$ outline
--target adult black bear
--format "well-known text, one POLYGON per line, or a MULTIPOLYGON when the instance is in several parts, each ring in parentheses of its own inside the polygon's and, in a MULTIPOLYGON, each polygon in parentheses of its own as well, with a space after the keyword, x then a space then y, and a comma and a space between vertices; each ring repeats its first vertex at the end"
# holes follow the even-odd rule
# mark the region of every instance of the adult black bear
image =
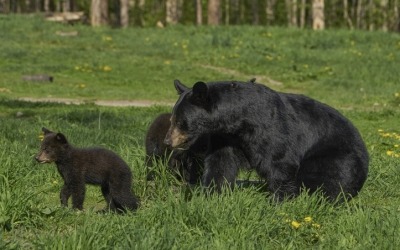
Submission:
POLYGON ((132 183, 132 173, 128 166, 118 155, 111 151, 103 148, 76 148, 70 145, 64 135, 60 133, 55 133, 43 127, 44 136, 40 150, 35 159, 41 163, 50 163, 55 162, 58 170, 64 181, 64 185, 60 194, 60 198, 62 206, 68 206, 68 200, 71 195, 73 208, 82 210, 85 193, 85 183, 91 184, 100 185, 102 193, 110 210, 118 211, 133 210, 137 209, 139 204, 138 200, 131 191, 132 183))
POLYGON ((279 199, 296 196, 303 186, 312 192, 320 188, 329 199, 334 200, 343 192, 348 199, 357 195, 367 178, 369 157, 364 143, 357 129, 343 116, 333 108, 305 96, 277 92, 260 84, 230 81, 205 83, 197 82, 191 90, 176 80, 175 87, 181 94, 173 109, 171 124, 166 137, 165 142, 173 147, 187 148, 201 136, 209 135, 209 145, 205 160, 204 180, 224 179, 231 184, 235 179, 236 169, 241 164, 234 164, 235 152, 240 151, 244 154, 252 169, 256 170, 259 175, 267 180, 268 189, 279 199))
POLYGON ((155 165, 160 161, 168 161, 168 167, 177 174, 177 178, 182 178, 191 185, 196 184, 200 182, 203 171, 203 163, 205 151, 207 147, 207 140, 202 138, 201 138, 187 150, 172 149, 172 148, 164 143, 164 140, 171 123, 170 120, 172 113, 164 113, 157 116, 151 124, 147 132, 145 142, 146 155, 147 179, 150 180, 154 179, 155 165))

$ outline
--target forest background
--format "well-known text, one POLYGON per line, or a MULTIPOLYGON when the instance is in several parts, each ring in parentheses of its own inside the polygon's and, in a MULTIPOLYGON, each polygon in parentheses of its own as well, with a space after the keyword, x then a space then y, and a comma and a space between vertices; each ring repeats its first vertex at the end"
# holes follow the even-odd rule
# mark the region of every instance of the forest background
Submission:
POLYGON ((68 22, 84 22, 94 26, 109 25, 117 27, 137 26, 141 27, 156 26, 163 27, 167 25, 182 24, 189 25, 256 25, 283 26, 318 29, 331 28, 342 28, 371 30, 400 31, 399 0, 279 0, 155 0, 0 0, 0 13, 22 13, 43 12, 52 20, 68 22))

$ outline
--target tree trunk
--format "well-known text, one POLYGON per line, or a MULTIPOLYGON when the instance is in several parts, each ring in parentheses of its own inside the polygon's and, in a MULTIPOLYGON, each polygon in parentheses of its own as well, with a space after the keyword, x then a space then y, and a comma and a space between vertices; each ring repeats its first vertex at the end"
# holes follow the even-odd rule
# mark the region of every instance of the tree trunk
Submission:
POLYGON ((325 26, 324 15, 324 0, 313 0, 312 7, 313 25, 313 29, 316 30, 323 30, 325 26))
POLYGON ((44 6, 44 10, 47 14, 50 10, 50 0, 44 0, 44 4, 43 8, 44 6))
POLYGON ((291 22, 292 26, 296 27, 298 26, 297 17, 297 12, 298 8, 297 4, 297 0, 292 0, 291 5, 291 22))
POLYGON ((356 26, 359 30, 362 26, 362 2, 363 2, 362 0, 358 0, 357 2, 356 17, 356 26))
POLYGON ((182 11, 181 8, 182 8, 181 3, 183 3, 179 0, 167 0, 166 3, 166 22, 167 24, 171 24, 173 25, 178 23, 181 16, 182 11))
POLYGON ((63 8, 63 12, 70 12, 70 7, 71 5, 70 0, 63 0, 63 4, 62 2, 63 8))
POLYGON ((269 25, 273 24, 273 22, 275 19, 275 15, 274 8, 277 0, 266 0, 266 14, 267 24, 269 25))
POLYGON ((124 28, 128 27, 129 23, 129 0, 120 0, 120 25, 123 29, 124 28))
POLYGON ((203 21, 202 4, 202 0, 196 0, 196 24, 198 25, 202 25, 203 21))
POLYGON ((207 12, 208 18, 208 24, 211 25, 219 25, 220 23, 220 8, 221 4, 220 0, 209 0, 208 3, 208 14, 207 12))
POLYGON ((229 0, 225 0, 225 25, 229 25, 230 21, 230 2, 229 0))
POLYGON ((381 4, 382 21, 382 29, 383 31, 387 31, 388 29, 388 18, 387 14, 388 8, 388 0, 381 0, 380 6, 381 4))
POLYGON ((258 4, 258 0, 252 0, 251 6, 252 10, 252 24, 254 25, 258 25, 259 23, 259 19, 258 4))
POLYGON ((306 0, 301 0, 300 15, 300 28, 304 28, 305 27, 305 23, 306 9, 306 0))
POLYGON ((347 0, 343 0, 343 12, 344 18, 348 24, 350 29, 353 29, 353 26, 351 18, 349 16, 348 4, 347 0))
POLYGON ((108 1, 106 0, 92 0, 91 5, 91 25, 95 27, 96 27, 109 24, 108 23, 108 1))
POLYGON ((10 10, 9 1, 7 0, 0 0, 0 12, 7 14, 11 11, 10 10))
POLYGON ((394 18, 393 27, 393 31, 400 31, 400 19, 398 5, 398 0, 394 0, 393 6, 394 18))

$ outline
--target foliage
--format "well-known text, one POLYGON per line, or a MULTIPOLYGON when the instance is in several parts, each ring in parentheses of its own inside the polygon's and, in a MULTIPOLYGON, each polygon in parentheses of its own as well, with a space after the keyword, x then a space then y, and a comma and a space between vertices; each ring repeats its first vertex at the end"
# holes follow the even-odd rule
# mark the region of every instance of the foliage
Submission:
MULTIPOLYGON (((90 29, 80 26, 65 26, 44 23, 36 17, 0 17, 0 33, 9 32, 2 38, 0 84, 0 249, 214 249, 306 249, 310 248, 331 249, 391 249, 400 247, 400 202, 399 138, 399 72, 400 40, 398 35, 373 32, 328 31, 320 33, 288 29, 249 27, 209 28, 177 27, 165 29, 128 29, 123 31, 107 29, 90 29), (159 172, 155 181, 147 182, 144 166, 144 137, 148 126, 157 114, 172 110, 169 106, 155 106, 147 108, 132 108, 101 107, 90 104, 74 105, 23 102, 14 99, 21 96, 117 99, 143 99, 175 101, 177 97, 171 83, 176 77, 189 84, 198 80, 234 79, 247 80, 254 76, 275 89, 306 94, 335 106, 357 126, 366 142, 371 159, 368 179, 359 196, 345 204, 331 204, 318 195, 302 195, 295 199, 279 203, 270 200, 269 195, 256 186, 239 186, 233 191, 226 190, 220 195, 209 194, 200 188, 190 188, 177 180, 165 168, 165 163, 159 162, 159 172), (137 212, 124 215, 96 212, 105 206, 100 190, 96 187, 88 186, 83 213, 60 207, 59 197, 62 181, 54 165, 40 165, 32 160, 39 148, 41 126, 65 133, 73 144, 81 147, 100 145, 115 151, 128 163, 134 174, 134 191, 141 199, 142 206, 137 212), (44 73, 53 74, 56 80, 51 83, 21 81, 21 75, 44 73), (78 37, 58 37, 56 31, 79 31, 78 37)), ((255 176, 242 172, 241 179, 255 176)))
MULTIPOLYGON (((292 26, 301 27, 300 23, 304 22, 304 27, 312 27, 313 0, 296 0, 288 1, 266 0, 219 0, 220 24, 225 25, 256 25, 279 26, 292 26), (297 20, 294 25, 292 20, 297 20)), ((324 1, 324 15, 327 28, 344 28, 370 30, 382 30, 399 31, 399 6, 397 0, 371 0, 367 1, 341 0, 324 1)), ((166 24, 167 8, 167 1, 173 2, 177 5, 179 24, 191 25, 196 24, 196 1, 170 0, 129 0, 129 15, 130 25, 140 27, 155 27, 159 22, 166 24)), ((39 1, 35 0, 20 0, 16 1, 4 0, 0 7, 0 13, 19 13, 60 12, 65 11, 64 4, 69 4, 69 11, 81 11, 85 13, 84 22, 89 23, 92 0, 70 0, 66 1, 58 0, 39 1)), ((118 26, 118 17, 120 13, 120 1, 108 1, 108 10, 109 22, 111 26, 118 26)), ((203 23, 207 24, 208 1, 202 0, 202 9, 203 23)))

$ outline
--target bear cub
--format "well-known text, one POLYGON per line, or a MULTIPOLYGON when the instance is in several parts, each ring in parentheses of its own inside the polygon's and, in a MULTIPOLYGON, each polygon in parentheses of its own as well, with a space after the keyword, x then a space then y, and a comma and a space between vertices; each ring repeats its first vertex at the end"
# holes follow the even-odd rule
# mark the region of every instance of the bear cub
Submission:
POLYGON ((101 148, 76 148, 69 144, 65 136, 61 133, 55 133, 43 127, 44 137, 39 152, 35 158, 39 163, 55 163, 60 174, 64 181, 64 185, 61 190, 60 195, 61 205, 67 207, 68 205, 68 200, 72 195, 72 208, 82 210, 85 193, 85 184, 100 185, 102 193, 107 203, 107 209, 118 212, 137 209, 139 204, 138 198, 131 192, 132 184, 132 174, 127 164, 115 153, 107 149, 101 148))
POLYGON ((167 160, 168 168, 175 173, 177 178, 180 178, 192 185, 196 184, 200 182, 203 169, 203 160, 207 143, 206 139, 200 139, 188 150, 184 150, 174 149, 164 143, 164 139, 171 124, 170 120, 172 115, 171 113, 165 113, 158 115, 150 125, 147 132, 145 142, 147 176, 147 180, 154 180, 155 165, 157 161, 162 161, 167 160))

